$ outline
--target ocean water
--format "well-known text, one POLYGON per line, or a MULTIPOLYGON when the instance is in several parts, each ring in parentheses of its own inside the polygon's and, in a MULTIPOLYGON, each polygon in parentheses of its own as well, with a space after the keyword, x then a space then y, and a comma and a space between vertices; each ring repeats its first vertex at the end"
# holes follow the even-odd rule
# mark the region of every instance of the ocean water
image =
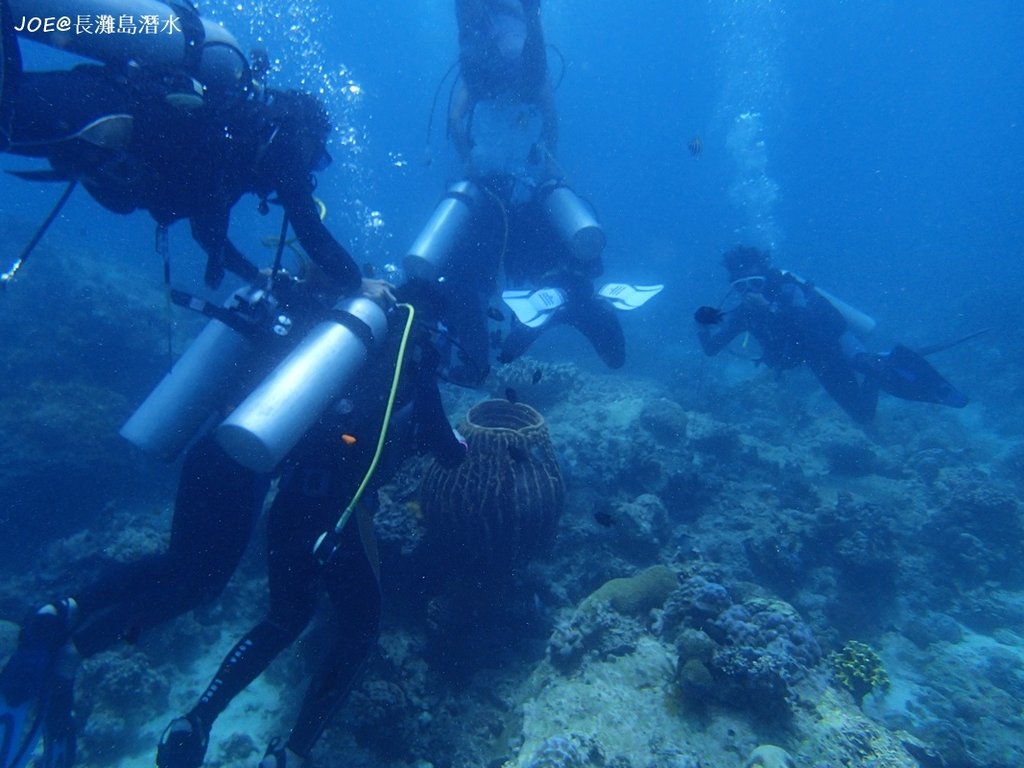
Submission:
MULTIPOLYGON (((560 119, 558 160, 573 187, 595 206, 608 237, 604 279, 666 288, 644 308, 620 315, 627 337, 627 367, 607 373, 587 344, 566 330, 549 333, 529 351, 541 383, 513 371, 496 374, 480 392, 444 389, 454 421, 476 400, 512 388, 546 415, 567 483, 566 511, 553 553, 540 561, 496 629, 478 630, 486 648, 464 648, 459 673, 428 655, 427 619, 398 596, 380 660, 325 737, 320 757, 370 765, 591 764, 739 766, 758 743, 783 745, 804 764, 904 765, 902 754, 969 767, 1020 765, 1024 700, 1024 309, 1024 64, 1018 51, 1024 8, 1019 2, 738 0, 626 3, 544 0, 543 18, 560 119), (855 428, 804 371, 777 378, 738 355, 705 359, 697 346, 692 313, 701 304, 717 304, 727 287, 719 256, 736 243, 770 248, 773 258, 877 319, 872 347, 923 347, 985 332, 928 359, 971 399, 964 411, 882 398, 874 425, 855 428), (693 628, 699 618, 669 601, 650 616, 615 618, 621 649, 575 611, 600 584, 660 563, 671 566, 689 596, 696 578, 726 586, 737 605, 756 598, 786 601, 803 617, 826 656, 854 638, 878 650, 893 684, 863 701, 841 700, 819 726, 773 722, 741 702, 751 691, 709 692, 680 681, 685 639, 672 622, 693 628), (582 658, 555 672, 541 664, 578 633, 582 658), (857 728, 879 736, 858 755, 839 736, 857 728), (607 722, 646 712, 628 736, 607 722), (695 714, 685 700, 703 695, 714 703, 695 714), (562 737, 574 746, 543 749, 562 737)), ((29 606, 86 580, 97 557, 129 557, 159 544, 169 518, 177 471, 131 451, 116 431, 201 326, 200 319, 168 308, 149 216, 109 214, 79 189, 0 299, 0 438, 0 573, 0 617, 16 623, 29 606)), ((201 7, 247 45, 265 44, 274 62, 272 85, 304 87, 322 95, 334 118, 333 164, 318 178, 330 228, 362 263, 398 263, 458 167, 443 132, 457 49, 450 0, 214 2, 201 7)), ((239 629, 259 614, 259 546, 222 605, 86 667, 84 678, 98 684, 116 672, 114 692, 88 694, 82 714, 84 764, 149 764, 158 729, 193 697, 239 629), (170 654, 175 642, 194 635, 203 641, 193 654, 170 654), (138 715, 131 685, 150 692, 138 715)), ((283 731, 305 667, 285 659, 219 730, 208 764, 255 764, 269 735, 283 731)), ((0 175, 0 269, 7 270, 57 199, 61 187, 0 175)), ((235 206, 231 234, 243 251, 268 264, 279 221, 261 217, 252 197, 235 206)), ((171 227, 172 283, 220 301, 201 286, 203 258, 183 223, 171 227)), ((27 67, 69 67, 74 58, 25 43, 27 67)), ((40 167, 22 158, 0 156, 2 170, 40 167)))

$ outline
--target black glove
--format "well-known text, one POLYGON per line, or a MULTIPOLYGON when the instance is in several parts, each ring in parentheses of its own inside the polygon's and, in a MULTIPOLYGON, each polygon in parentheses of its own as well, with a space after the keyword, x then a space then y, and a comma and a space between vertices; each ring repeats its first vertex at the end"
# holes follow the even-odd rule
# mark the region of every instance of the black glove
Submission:
POLYGON ((703 325, 713 325, 721 323, 723 318, 723 312, 715 307, 707 306, 701 306, 695 311, 694 318, 697 323, 703 325))

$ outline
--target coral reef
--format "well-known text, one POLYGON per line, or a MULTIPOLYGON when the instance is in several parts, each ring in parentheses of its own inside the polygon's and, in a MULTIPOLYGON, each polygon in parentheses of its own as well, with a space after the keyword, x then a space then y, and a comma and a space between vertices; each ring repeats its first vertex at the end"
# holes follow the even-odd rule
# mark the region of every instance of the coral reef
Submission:
POLYGON ((579 607, 580 612, 594 611, 600 603, 606 603, 620 614, 641 618, 654 608, 661 607, 667 598, 677 588, 677 577, 671 569, 663 565, 655 565, 631 577, 610 580, 585 599, 579 607))
POLYGON ((779 600, 753 597, 735 603, 725 586, 695 574, 687 579, 669 601, 663 626, 675 634, 678 653, 677 680, 686 701, 699 705, 710 695, 717 701, 766 713, 780 713, 788 710, 791 688, 821 661, 821 650, 811 631, 791 606, 779 600))
POLYGON ((522 768, 583 768, 584 764, 576 747, 570 739, 562 736, 553 736, 544 740, 536 749, 522 768))
POLYGON ((796 763, 788 752, 780 747, 773 745, 760 745, 751 752, 743 768, 796 768, 796 763))
MULTIPOLYGON (((477 606, 428 589, 425 512, 414 495, 425 460, 412 461, 382 492, 377 518, 388 612, 380 650, 317 748, 317 759, 363 768, 454 768, 471 765, 541 768, 724 768, 783 751, 800 766, 866 765, 888 768, 943 764, 971 767, 1024 764, 1020 703, 1024 698, 1024 612, 1020 598, 1020 482, 1004 472, 1017 458, 1009 443, 967 446, 961 426, 908 409, 888 408, 878 433, 858 430, 837 415, 807 410, 807 389, 715 382, 729 396, 713 406, 696 404, 649 381, 590 374, 568 363, 551 366, 524 358, 496 381, 526 402, 544 405, 546 426, 565 486, 565 504, 549 545, 515 571, 503 589, 476 589, 477 606), (872 644, 891 684, 859 699, 821 660, 842 658, 841 640, 854 635, 872 644)), ((191 701, 235 632, 259 615, 264 578, 256 550, 222 601, 145 638, 145 642, 89 661, 81 676, 81 767, 108 765, 117 756, 151 762, 153 745, 168 716, 191 701)), ((19 618, 33 599, 87 576, 95 552, 126 559, 163 545, 171 493, 156 486, 155 499, 89 507, 96 522, 80 532, 62 532, 35 569, 9 572, 0 595, 4 616, 19 618)), ((307 656, 324 640, 321 626, 227 712, 210 766, 236 768, 253 763, 269 737, 287 727, 309 669, 307 656)), ((468 413, 479 394, 447 387, 444 394, 452 413, 468 413)), ((41 458, 25 453, 25 472, 37 471, 41 458)), ((856 654, 848 658, 849 677, 856 681, 856 654)))
POLYGON ((890 681, 881 658, 875 650, 863 643, 852 640, 844 644, 839 650, 828 655, 828 661, 835 679, 842 687, 850 692, 859 704, 869 693, 884 692, 890 688, 890 681))

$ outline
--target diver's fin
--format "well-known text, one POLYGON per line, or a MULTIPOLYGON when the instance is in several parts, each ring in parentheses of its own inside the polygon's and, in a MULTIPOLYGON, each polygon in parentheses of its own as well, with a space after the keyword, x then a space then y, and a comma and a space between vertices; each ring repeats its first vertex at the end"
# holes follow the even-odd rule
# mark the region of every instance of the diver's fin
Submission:
POLYGON ((0 768, 25 768, 34 755, 43 730, 43 715, 46 702, 40 698, 30 698, 18 701, 4 693, 0 693, 0 768))
POLYGON ((951 348, 960 344, 974 339, 988 332, 988 327, 956 339, 931 345, 918 349, 917 353, 923 357, 951 348))
POLYGON ((532 328, 538 328, 548 321, 554 312, 566 302, 566 296, 562 290, 555 288, 543 288, 532 291, 526 290, 507 290, 502 293, 502 298, 523 325, 532 328))
POLYGON ((30 181, 52 182, 57 181, 66 183, 72 180, 67 175, 58 172, 52 169, 40 169, 36 170, 6 170, 7 173, 23 180, 30 181))
POLYGON ((632 310, 640 307, 663 290, 664 285, 651 285, 643 286, 618 283, 610 283, 605 285, 598 291, 598 295, 611 303, 618 310, 632 310))
MULTIPOLYGON (((0 672, 0 768, 25 768, 35 752, 41 735, 49 726, 45 722, 48 715, 52 715, 51 700, 55 691, 61 691, 61 685, 66 683, 65 700, 70 701, 76 655, 71 642, 71 630, 78 618, 78 607, 74 598, 66 598, 43 606, 30 616, 22 628, 16 649, 0 672)), ((66 710, 70 721, 70 703, 66 710)))
POLYGON ((923 356, 901 345, 896 345, 890 353, 881 356, 881 364, 878 376, 881 388, 888 393, 900 398, 909 400, 935 403, 957 408, 963 408, 969 400, 954 387, 925 360, 923 356))
POLYGON ((86 125, 70 138, 77 138, 99 147, 117 151, 126 148, 131 138, 133 129, 133 116, 126 113, 117 113, 103 116, 86 125))

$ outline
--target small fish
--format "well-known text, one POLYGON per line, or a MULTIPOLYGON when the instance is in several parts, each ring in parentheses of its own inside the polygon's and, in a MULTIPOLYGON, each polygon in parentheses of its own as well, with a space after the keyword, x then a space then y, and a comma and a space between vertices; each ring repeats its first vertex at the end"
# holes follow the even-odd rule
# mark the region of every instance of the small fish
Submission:
POLYGON ((494 307, 489 306, 486 311, 487 317, 496 322, 503 322, 505 318, 504 314, 498 309, 494 307))
POLYGON ((357 442, 357 438, 350 434, 345 433, 341 435, 341 439, 343 443, 350 446, 355 444, 357 442))
POLYGON ((125 630, 121 638, 126 643, 130 645, 135 645, 139 642, 143 629, 141 624, 137 622, 132 622, 125 630))
POLYGON ((600 525, 607 528, 613 527, 617 522, 609 512, 602 510, 598 510, 593 513, 593 519, 600 525))
POLYGON ((543 373, 541 369, 538 368, 533 371, 532 378, 532 384, 536 385, 541 381, 543 373))
POLYGON ((688 142, 687 147, 691 155, 695 158, 699 158, 702 152, 703 146, 702 138, 699 135, 694 137, 688 142))
POLYGON ((505 391, 505 396, 509 403, 518 403, 518 395, 515 389, 511 387, 507 387, 505 391))

